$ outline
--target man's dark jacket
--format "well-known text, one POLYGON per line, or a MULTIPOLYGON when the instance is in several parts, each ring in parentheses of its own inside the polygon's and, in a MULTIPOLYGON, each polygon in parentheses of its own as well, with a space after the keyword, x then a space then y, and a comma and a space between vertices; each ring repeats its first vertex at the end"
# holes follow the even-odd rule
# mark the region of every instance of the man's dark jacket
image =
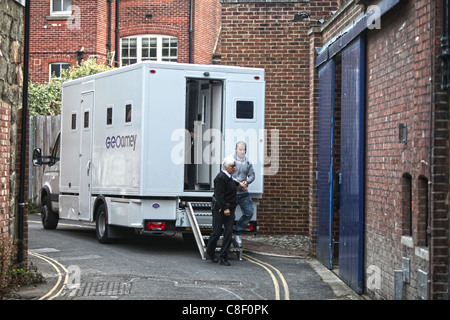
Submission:
POLYGON ((238 183, 231 178, 226 175, 222 170, 214 180, 214 192, 216 203, 215 208, 221 212, 227 209, 233 210, 237 206, 237 202, 236 195, 238 183))

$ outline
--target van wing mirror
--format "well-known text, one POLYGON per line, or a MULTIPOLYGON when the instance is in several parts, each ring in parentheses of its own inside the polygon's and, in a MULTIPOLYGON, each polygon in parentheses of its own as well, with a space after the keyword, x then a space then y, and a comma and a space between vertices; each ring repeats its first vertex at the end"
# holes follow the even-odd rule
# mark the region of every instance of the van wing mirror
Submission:
POLYGON ((41 149, 39 148, 35 148, 33 151, 33 153, 32 162, 34 166, 41 166, 43 164, 42 161, 41 149))
POLYGON ((35 148, 33 151, 33 153, 32 162, 34 166, 38 166, 47 165, 51 164, 51 157, 49 156, 42 156, 42 153, 40 148, 35 148))

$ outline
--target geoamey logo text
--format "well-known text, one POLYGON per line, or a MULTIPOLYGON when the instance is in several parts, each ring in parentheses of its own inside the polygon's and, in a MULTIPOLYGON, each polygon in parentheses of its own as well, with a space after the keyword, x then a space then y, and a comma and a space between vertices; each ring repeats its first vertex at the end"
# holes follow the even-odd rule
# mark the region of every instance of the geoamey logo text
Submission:
POLYGON ((120 136, 120 135, 108 137, 106 139, 106 147, 107 149, 114 148, 112 149, 117 148, 117 149, 122 148, 133 148, 133 152, 135 149, 137 138, 137 134, 134 135, 120 136))

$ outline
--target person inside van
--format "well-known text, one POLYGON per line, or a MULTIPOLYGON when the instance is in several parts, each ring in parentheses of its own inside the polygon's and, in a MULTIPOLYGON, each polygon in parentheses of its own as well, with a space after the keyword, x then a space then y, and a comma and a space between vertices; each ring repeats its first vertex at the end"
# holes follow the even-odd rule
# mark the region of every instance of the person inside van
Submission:
POLYGON ((240 140, 236 145, 235 153, 233 156, 236 164, 236 168, 233 174, 234 179, 240 182, 237 193, 237 201, 240 207, 241 207, 242 215, 236 223, 234 227, 235 239, 240 248, 242 245, 241 235, 250 221, 254 213, 253 203, 250 195, 248 191, 248 187, 255 179, 255 172, 253 166, 246 156, 247 148, 246 143, 240 140))

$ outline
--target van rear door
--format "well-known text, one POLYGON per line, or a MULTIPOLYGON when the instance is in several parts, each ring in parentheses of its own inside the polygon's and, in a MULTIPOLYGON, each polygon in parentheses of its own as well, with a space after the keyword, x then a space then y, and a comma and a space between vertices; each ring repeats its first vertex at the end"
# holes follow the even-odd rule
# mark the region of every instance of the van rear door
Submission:
POLYGON ((264 146, 264 81, 259 79, 253 80, 253 76, 248 80, 227 80, 226 85, 225 136, 225 155, 235 154, 235 146, 238 141, 244 141, 247 145, 247 156, 253 165, 256 176, 255 180, 249 187, 249 192, 253 194, 263 194, 264 146))

